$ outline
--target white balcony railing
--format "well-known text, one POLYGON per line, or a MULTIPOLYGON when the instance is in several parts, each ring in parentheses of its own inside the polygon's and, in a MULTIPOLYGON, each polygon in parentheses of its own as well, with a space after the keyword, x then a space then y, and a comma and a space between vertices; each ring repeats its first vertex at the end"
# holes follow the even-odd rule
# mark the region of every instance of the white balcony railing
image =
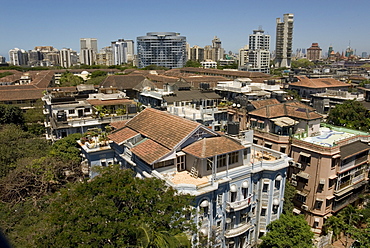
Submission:
POLYGON ((228 212, 232 210, 237 211, 244 209, 250 205, 252 200, 253 194, 250 194, 247 198, 239 201, 231 202, 226 201, 226 211, 228 211, 228 212))
POLYGON ((244 223, 239 224, 237 227, 226 230, 225 235, 223 235, 227 238, 232 238, 240 235, 244 233, 248 230, 254 226, 249 223, 244 222, 244 223))

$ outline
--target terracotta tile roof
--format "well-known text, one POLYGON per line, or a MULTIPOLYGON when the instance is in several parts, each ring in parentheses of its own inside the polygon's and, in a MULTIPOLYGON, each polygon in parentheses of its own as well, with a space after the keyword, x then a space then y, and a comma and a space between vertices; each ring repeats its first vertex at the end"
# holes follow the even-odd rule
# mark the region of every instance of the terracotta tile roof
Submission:
POLYGON ((169 153, 171 150, 161 145, 150 139, 146 139, 131 149, 131 152, 135 154, 135 155, 139 157, 147 163, 152 164, 156 161, 160 159, 169 153))
POLYGON ((112 122, 109 124, 112 128, 116 129, 120 129, 124 127, 129 120, 124 120, 122 121, 116 121, 112 122))
POLYGON ((7 101, 26 100, 36 100, 41 99, 41 98, 43 95, 43 89, 15 89, 11 90, 0 90, 0 101, 7 101))
POLYGON ((200 158, 205 158, 213 156, 220 154, 223 154, 232 152, 244 149, 244 146, 233 140, 224 136, 220 136, 222 137, 217 137, 205 138, 196 142, 195 142, 184 148, 182 150, 187 153, 197 157, 200 158))
POLYGON ((135 103, 131 100, 127 99, 114 99, 108 100, 92 99, 88 99, 87 102, 94 106, 101 105, 107 106, 110 105, 125 105, 135 103))
POLYGON ((257 109, 263 107, 267 105, 279 104, 280 102, 276 99, 272 98, 272 99, 261 100, 257 101, 251 101, 251 104, 257 109))
POLYGON ((119 145, 121 144, 128 139, 129 139, 135 136, 139 133, 129 128, 125 127, 123 128, 118 130, 108 135, 108 138, 114 142, 119 145))
POLYGON ((172 115, 166 112, 161 111, 151 108, 146 108, 132 119, 126 123, 126 127, 128 127, 140 133, 144 136, 157 142, 169 149, 173 149, 177 145, 196 129, 196 128, 202 124, 194 122, 178 116, 172 115))
POLYGON ((270 119, 271 118, 283 117, 284 116, 301 119, 310 120, 317 119, 321 119, 322 117, 321 115, 315 112, 313 108, 299 102, 290 102, 286 103, 283 103, 271 105, 267 105, 255 110, 249 112, 249 115, 253 116, 257 116, 270 119))
POLYGON ((128 75, 111 75, 105 78, 105 80, 99 85, 105 88, 113 87, 122 90, 127 89, 131 89, 135 88, 138 84, 144 80, 146 78, 142 75, 138 74, 134 75, 135 74, 132 74, 128 75))
POLYGON ((297 76, 297 77, 299 81, 289 84, 292 86, 296 86, 310 88, 321 88, 340 87, 349 87, 350 85, 342 82, 333 78, 324 78, 310 79, 304 76, 297 76))

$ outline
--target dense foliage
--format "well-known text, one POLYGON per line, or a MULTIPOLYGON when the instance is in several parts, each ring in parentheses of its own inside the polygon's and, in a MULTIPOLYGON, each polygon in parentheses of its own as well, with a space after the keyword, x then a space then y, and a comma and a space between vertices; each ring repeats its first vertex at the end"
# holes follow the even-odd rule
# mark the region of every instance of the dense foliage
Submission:
POLYGON ((283 213, 285 214, 292 213, 294 206, 293 199, 296 193, 296 190, 294 186, 288 181, 286 181, 284 194, 284 198, 283 213))
POLYGON ((266 235, 261 238, 263 241, 259 247, 262 248, 287 248, 296 247, 305 248, 309 248, 313 247, 312 239, 314 235, 312 231, 311 233, 310 227, 302 215, 282 214, 278 220, 274 221, 267 226, 268 231, 266 235))
POLYGON ((292 60, 291 64, 291 68, 309 68, 314 66, 315 64, 307 59, 306 59, 302 58, 304 59, 292 60))
POLYGON ((61 75, 60 82, 60 86, 66 87, 69 86, 76 86, 85 82, 84 81, 82 78, 67 71, 61 75))
POLYGON ((0 124, 10 124, 23 125, 24 123, 24 117, 21 109, 18 107, 11 105, 0 104, 0 124))
POLYGON ((353 129, 360 130, 368 132, 370 131, 370 116, 369 112, 360 102, 352 100, 343 102, 343 104, 338 104, 335 108, 330 111, 327 119, 327 123, 332 124, 338 126, 342 126, 353 129))

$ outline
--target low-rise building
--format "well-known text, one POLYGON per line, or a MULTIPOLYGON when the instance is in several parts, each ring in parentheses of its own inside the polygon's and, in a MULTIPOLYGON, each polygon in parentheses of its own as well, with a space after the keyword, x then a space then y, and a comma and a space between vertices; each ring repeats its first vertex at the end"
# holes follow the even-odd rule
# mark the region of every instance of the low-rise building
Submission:
MULTIPOLYGON (((257 244, 258 238, 267 231, 266 227, 272 221, 278 219, 282 211, 286 172, 290 159, 287 155, 251 143, 253 133, 247 132, 240 136, 228 137, 221 135, 199 123, 177 116, 151 108, 147 108, 109 135, 110 140, 109 144, 115 154, 113 160, 108 155, 110 151, 106 150, 106 155, 101 154, 100 166, 107 165, 108 160, 119 164, 125 168, 131 168, 136 172, 136 176, 144 178, 153 177, 162 179, 180 193, 186 193, 194 196, 194 215, 190 217, 195 220, 198 226, 198 230, 191 239, 194 246, 200 246, 203 242, 220 247, 251 247, 257 244)), ((85 165, 93 161, 95 166, 99 166, 94 151, 82 144, 83 153, 86 158, 85 165)))

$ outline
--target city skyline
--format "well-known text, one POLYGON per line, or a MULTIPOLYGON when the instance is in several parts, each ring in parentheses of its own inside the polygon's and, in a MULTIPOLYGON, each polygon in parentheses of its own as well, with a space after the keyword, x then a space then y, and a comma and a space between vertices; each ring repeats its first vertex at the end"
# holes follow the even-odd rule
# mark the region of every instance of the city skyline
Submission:
POLYGON ((111 42, 118 39, 133 39, 136 47, 136 38, 148 32, 176 32, 186 37, 187 41, 191 46, 198 45, 202 47, 212 44, 212 40, 216 35, 220 40, 226 53, 230 51, 237 53, 239 49, 248 44, 249 35, 261 25, 266 34, 271 35, 271 42, 270 51, 275 50, 276 18, 281 18, 283 14, 290 13, 294 14, 293 44, 293 52, 300 48, 308 49, 312 43, 318 43, 323 50, 323 55, 328 51, 329 45, 333 46, 335 52, 344 52, 347 47, 351 46, 359 56, 363 52, 370 53, 370 47, 367 43, 370 38, 370 34, 364 31, 364 25, 368 19, 366 11, 370 6, 370 2, 362 0, 352 1, 351 6, 347 6, 349 1, 325 1, 325 5, 320 1, 315 0, 308 3, 288 0, 283 2, 265 0, 256 2, 250 1, 199 1, 175 2, 166 0, 133 2, 112 0, 108 1, 53 1, 39 0, 31 1, 18 0, 10 2, 3 2, 0 20, 3 24, 0 28, 1 37, 0 42, 0 55, 9 59, 8 50, 15 48, 30 50, 37 46, 52 46, 58 49, 70 48, 79 52, 79 46, 80 38, 97 38, 99 51, 102 47, 110 46, 111 42))

